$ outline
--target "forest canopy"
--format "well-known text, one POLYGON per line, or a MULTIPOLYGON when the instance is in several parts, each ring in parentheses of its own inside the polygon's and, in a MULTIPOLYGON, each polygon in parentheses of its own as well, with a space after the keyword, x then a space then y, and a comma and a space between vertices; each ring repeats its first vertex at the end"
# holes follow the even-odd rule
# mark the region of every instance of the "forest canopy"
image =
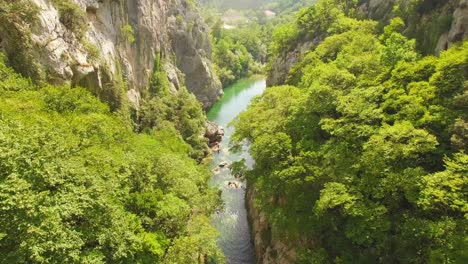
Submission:
MULTIPOLYGON (((218 232, 210 225, 208 217, 218 205, 218 192, 206 185, 211 174, 204 165, 199 165, 190 157, 192 148, 172 125, 149 130, 145 133, 135 134, 130 124, 83 88, 77 87, 34 84, 13 71, 0 60, 0 253, 3 263, 187 263, 187 259, 201 259, 223 261, 223 257, 215 241, 218 232)), ((190 104, 184 107, 190 111, 190 104)))
POLYGON ((272 52, 282 52, 303 34, 326 32, 325 40, 314 47, 290 71, 287 86, 271 87, 261 96, 256 98, 248 110, 240 115, 235 122, 235 140, 249 139, 252 143, 251 153, 257 164, 247 175, 249 182, 255 185, 258 207, 265 211, 272 226, 272 236, 289 241, 303 241, 294 244, 301 252, 300 263, 463 263, 468 261, 468 154, 468 103, 468 42, 457 44, 437 57, 419 55, 415 41, 402 35, 403 20, 396 18, 380 33, 375 21, 357 19, 347 12, 346 6, 331 0, 325 0, 298 13, 297 20, 275 31, 272 52))

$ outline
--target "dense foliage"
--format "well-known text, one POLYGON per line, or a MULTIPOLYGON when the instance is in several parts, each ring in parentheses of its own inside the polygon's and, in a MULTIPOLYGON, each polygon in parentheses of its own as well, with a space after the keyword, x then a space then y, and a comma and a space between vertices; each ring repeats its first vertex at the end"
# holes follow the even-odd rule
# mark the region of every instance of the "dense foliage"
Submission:
POLYGON ((321 33, 330 36, 313 49, 291 70, 287 86, 268 88, 264 95, 255 99, 249 110, 241 114, 235 123, 236 129, 235 140, 249 139, 252 143, 251 153, 256 161, 253 170, 247 173, 248 180, 256 186, 258 205, 266 214, 273 227, 271 235, 302 248, 300 262, 307 263, 466 263, 468 259, 468 146, 468 42, 458 44, 438 57, 421 57, 415 48, 415 41, 408 39, 400 33, 404 26, 402 19, 395 18, 381 34, 377 33, 377 22, 358 20, 346 16, 346 1, 324 0, 315 6, 301 11, 294 23, 281 29, 275 35, 274 52, 281 52, 300 35, 321 33))
POLYGON ((219 17, 211 18, 213 53, 213 61, 215 65, 215 69, 223 85, 226 86, 241 78, 262 72, 262 65, 266 59, 266 44, 262 42, 264 34, 262 27, 255 23, 249 23, 243 26, 225 29, 223 23, 219 17))
POLYGON ((189 144, 190 148, 189 152, 191 157, 199 161, 207 155, 207 141, 204 137, 206 117, 202 109, 202 105, 193 94, 189 93, 184 85, 175 91, 175 87, 171 88, 165 69, 166 66, 164 61, 158 53, 155 57, 154 71, 147 92, 143 94, 143 101, 137 119, 138 130, 148 133, 152 131, 165 130, 170 130, 182 137, 185 142, 189 144))
POLYGON ((307 4, 312 4, 316 0, 299 0, 289 1, 285 0, 249 1, 231 3, 215 0, 213 1, 201 1, 205 20, 211 29, 213 49, 213 60, 215 64, 216 71, 223 85, 226 86, 241 78, 247 77, 253 74, 259 74, 263 73, 264 65, 267 61, 268 49, 274 28, 279 25, 288 22, 294 18, 293 13, 307 4), (230 5, 234 5, 235 10, 231 9, 222 11, 230 5), (249 5, 259 6, 258 8, 246 9, 249 5), (267 9, 270 15, 265 14, 267 9))
POLYGON ((217 192, 206 185, 211 173, 188 156, 191 148, 174 130, 166 127, 140 134, 132 132, 133 128, 115 114, 110 112, 109 107, 83 89, 66 86, 35 85, 6 66, 2 61, 0 67, 0 263, 190 263, 214 260, 222 262, 223 258, 215 242, 216 232, 210 225, 208 217, 217 205, 217 192))

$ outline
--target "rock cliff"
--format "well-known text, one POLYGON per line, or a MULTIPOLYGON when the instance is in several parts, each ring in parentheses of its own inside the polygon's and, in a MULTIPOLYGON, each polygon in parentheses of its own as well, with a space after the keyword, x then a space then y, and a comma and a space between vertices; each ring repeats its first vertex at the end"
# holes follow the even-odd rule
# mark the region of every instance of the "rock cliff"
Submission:
POLYGON ((272 233, 272 229, 265 214, 255 207, 255 189, 253 186, 249 186, 247 190, 246 199, 249 220, 251 227, 252 239, 254 243, 257 263, 268 264, 290 264, 297 263, 297 253, 295 249, 300 242, 298 241, 287 241, 283 238, 278 240, 272 233))
POLYGON ((56 84, 69 83, 86 87, 102 98, 112 104, 119 92, 115 88, 120 83, 130 101, 137 109, 152 74, 155 60, 157 54, 165 61, 164 68, 175 92, 183 83, 207 109, 222 95, 222 87, 214 73, 211 61, 211 46, 209 38, 209 30, 200 16, 191 0, 20 0, 14 4, 36 5, 37 9, 26 16, 18 12, 16 15, 17 21, 9 18, 10 25, 0 25, 0 47, 7 55, 9 61, 18 61, 20 53, 29 55, 22 62, 28 61, 37 68, 25 72, 25 67, 13 64, 19 71, 34 78, 39 76, 45 80, 56 84), (28 35, 28 38, 17 38, 20 34, 28 35), (12 26, 19 34, 13 34, 12 26), (20 41, 29 45, 17 45, 20 41))
POLYGON ((452 45, 468 37, 468 0, 448 0, 444 1, 432 0, 419 0, 416 5, 413 1, 404 0, 365 0, 359 7, 359 11, 367 17, 384 22, 384 23, 396 15, 404 18, 407 26, 405 33, 408 37, 417 39, 419 49, 424 53, 440 53, 440 51, 448 49, 452 45), (395 12, 394 7, 399 2, 399 8, 395 12))

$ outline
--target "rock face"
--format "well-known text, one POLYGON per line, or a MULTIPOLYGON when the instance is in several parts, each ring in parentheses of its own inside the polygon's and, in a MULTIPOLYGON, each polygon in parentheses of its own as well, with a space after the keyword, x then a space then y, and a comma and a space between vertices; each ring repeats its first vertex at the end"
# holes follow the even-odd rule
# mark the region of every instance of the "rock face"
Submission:
POLYGON ((282 84, 286 83, 289 73, 290 69, 298 62, 313 45, 313 42, 309 41, 305 41, 307 42, 300 43, 297 47, 290 51, 285 51, 282 55, 275 59, 274 63, 271 64, 271 69, 268 73, 267 80, 267 86, 273 86, 282 84))
MULTIPOLYGON (((30 25, 33 57, 47 70, 47 80, 53 83, 70 83, 84 86, 98 95, 104 92, 109 85, 121 79, 128 85, 127 94, 130 101, 138 108, 142 93, 147 87, 152 74, 156 56, 160 56, 165 62, 165 69, 174 89, 177 90, 184 82, 189 91, 193 92, 206 109, 210 107, 222 93, 221 83, 214 74, 211 59, 211 46, 209 38, 209 30, 198 13, 192 1, 184 0, 60 0, 74 4, 84 16, 86 31, 81 38, 64 23, 56 0, 29 0, 39 7, 38 21, 30 25)), ((6 33, 0 31, 0 48, 11 57, 14 49, 6 33)))
MULTIPOLYGON (((419 9, 415 10, 415 14, 410 15, 418 17, 412 21, 406 21, 408 28, 413 28, 413 32, 407 31, 405 32, 410 38, 419 37, 414 35, 414 29, 425 36, 420 36, 418 40, 428 42, 437 41, 433 43, 425 43, 428 50, 424 50, 425 52, 438 54, 442 51, 447 49, 455 43, 463 40, 468 37, 468 0, 448 0, 444 1, 428 0, 423 0, 419 9), (427 28, 431 23, 437 23, 443 27, 447 27, 442 32, 434 32, 433 27, 427 28), (442 24, 447 23, 442 19, 446 17, 449 24, 446 26, 442 24), (431 34, 437 34, 433 40, 431 40, 431 34)), ((397 1, 393 0, 367 0, 359 6, 359 11, 367 17, 381 21, 387 21, 393 17, 393 7, 397 1)), ((409 0, 400 1, 403 7, 411 5, 409 0)))
POLYGON ((252 237, 255 249, 257 263, 270 264, 290 264, 297 263, 297 252, 293 249, 297 248, 292 242, 276 239, 273 235, 272 237, 271 227, 264 213, 257 209, 255 205, 255 188, 249 185, 247 189, 246 200, 249 219, 251 226, 252 237))
POLYGON ((448 45, 449 45, 454 42, 460 41, 464 39, 468 38, 468 0, 461 0, 456 10, 454 11, 452 25, 450 30, 448 33, 448 42, 447 40, 448 45))
POLYGON ((215 145, 213 144, 218 144, 221 142, 222 138, 224 135, 224 129, 216 124, 216 123, 209 121, 207 121, 205 125, 206 129, 205 135, 204 135, 209 141, 210 146, 215 145))

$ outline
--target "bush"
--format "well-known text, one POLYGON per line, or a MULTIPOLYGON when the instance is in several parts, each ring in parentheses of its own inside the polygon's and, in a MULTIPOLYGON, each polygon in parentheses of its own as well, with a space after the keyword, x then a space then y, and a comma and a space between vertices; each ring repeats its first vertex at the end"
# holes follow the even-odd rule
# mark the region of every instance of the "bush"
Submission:
POLYGON ((86 12, 81 9, 79 5, 69 0, 52 0, 52 2, 59 12, 60 16, 60 21, 67 29, 71 31, 75 34, 76 38, 80 40, 83 39, 88 29, 87 18, 86 12))
MULTIPOLYGON (((137 134, 104 104, 84 89, 65 86, 35 86, 27 87, 28 81, 8 68, 0 61, 0 124, 0 255, 5 263, 167 263, 179 257, 170 253, 186 247, 182 240, 196 243, 189 253, 208 259, 215 258, 222 262, 222 256, 215 240, 217 235, 206 216, 212 214, 217 202, 216 191, 208 188, 209 170, 188 157, 189 148, 179 135, 165 129, 148 134, 137 134)), ((181 103, 176 103, 182 108, 187 107, 182 116, 193 117, 201 107, 185 106, 181 103)))
POLYGON ((8 62, 18 73, 31 78, 35 81, 40 81, 46 79, 45 72, 33 55, 34 49, 31 37, 31 25, 37 22, 37 16, 39 9, 35 4, 25 0, 12 1, 8 0, 0 0, 0 35, 8 41, 9 43, 6 48, 8 62))
POLYGON ((132 26, 128 24, 126 25, 124 25, 121 29, 121 33, 125 40, 131 44, 135 42, 134 30, 132 26))

